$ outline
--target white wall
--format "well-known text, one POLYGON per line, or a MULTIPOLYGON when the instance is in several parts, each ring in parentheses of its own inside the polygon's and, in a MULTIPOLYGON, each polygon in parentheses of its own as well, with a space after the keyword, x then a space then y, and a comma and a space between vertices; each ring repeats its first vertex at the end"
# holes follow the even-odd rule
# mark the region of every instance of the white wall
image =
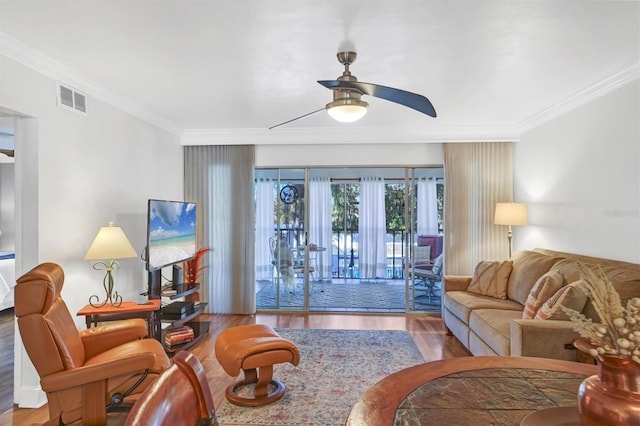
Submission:
POLYGON ((529 204, 529 226, 514 228, 514 249, 541 247, 640 263, 640 84, 635 81, 562 116, 523 134, 519 143, 514 146, 514 200, 529 204))
MULTIPOLYGON (((112 221, 122 227, 136 250, 141 253, 145 243, 147 198, 181 199, 183 195, 183 171, 182 150, 178 136, 170 134, 94 98, 88 97, 88 117, 55 106, 56 82, 1 55, 0 68, 4 77, 0 81, 0 106, 38 118, 38 165, 29 165, 38 176, 38 262, 51 261, 61 264, 65 270, 66 278, 63 296, 73 313, 86 303, 91 294, 99 294, 102 289, 102 273, 92 270, 90 261, 83 261, 84 255, 100 227, 112 221)), ((141 288, 140 280, 144 275, 144 264, 138 259, 121 261, 121 269, 116 272, 116 287, 126 297, 141 288)))
POLYGON ((13 163, 0 163, 0 231, 3 233, 0 236, 0 251, 15 251, 15 234, 14 230, 15 216, 15 212, 14 208, 15 202, 15 183, 14 172, 15 168, 13 163))
MULTIPOLYGON (((14 176, 15 170, 14 163, 14 159, 0 154, 0 231, 3 233, 0 236, 0 251, 15 251, 15 234, 14 230, 15 216, 14 203, 15 205, 15 180, 14 176)), ((0 129, 13 130, 13 119, 10 117, 4 117, 0 110, 0 129)), ((7 149, 13 149, 13 137, 0 135, 0 147, 7 149)))
MULTIPOLYGON (((93 271, 91 262, 82 259, 100 227, 111 221, 122 226, 136 251, 141 252, 145 243, 147 198, 179 199, 183 198, 183 160, 179 137, 157 128, 92 97, 88 97, 88 117, 56 107, 56 82, 0 54, 0 108, 33 117, 37 123, 36 137, 27 137, 24 144, 36 144, 37 159, 21 162, 19 151, 16 158, 16 175, 37 176, 37 194, 36 201, 23 206, 25 214, 37 214, 36 229, 27 229, 24 234, 35 234, 36 242, 24 247, 35 247, 36 254, 22 254, 36 263, 51 261, 61 265, 65 272, 65 286, 62 294, 72 314, 86 304, 93 293, 104 298, 102 285, 103 271, 93 271)), ((115 272, 115 286, 125 299, 130 299, 144 288, 144 263, 139 259, 121 260, 121 269, 115 272)), ((20 385, 28 393, 34 383, 25 383, 18 347, 15 372, 16 398, 20 399, 20 385)), ((75 318, 79 326, 85 326, 82 318, 75 318)), ((27 264, 24 271, 35 265, 27 264)), ((18 193, 21 186, 17 176, 18 193)))

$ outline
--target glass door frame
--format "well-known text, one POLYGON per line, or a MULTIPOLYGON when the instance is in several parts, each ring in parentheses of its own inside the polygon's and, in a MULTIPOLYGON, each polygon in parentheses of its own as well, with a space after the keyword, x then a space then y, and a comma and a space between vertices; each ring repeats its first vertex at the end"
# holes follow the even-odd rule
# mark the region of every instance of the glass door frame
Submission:
MULTIPOLYGON (((275 306, 260 308, 266 310, 273 310, 289 312, 300 312, 301 308, 305 312, 309 312, 309 278, 310 272, 308 260, 309 256, 307 247, 308 241, 308 227, 307 223, 309 207, 308 186, 308 168, 265 168, 261 170, 275 170, 275 181, 274 208, 275 218, 274 225, 277 242, 281 239, 285 230, 290 251, 294 262, 299 255, 303 256, 302 282, 303 300, 302 305, 290 305, 283 307, 281 292, 284 283, 278 266, 274 265, 278 275, 275 284, 275 306), (296 191, 292 203, 285 203, 281 192, 288 182, 292 184, 302 181, 304 195, 302 209, 303 214, 301 218, 294 213, 292 220, 295 227, 282 228, 283 224, 279 213, 284 211, 284 205, 293 204, 299 201, 299 191, 296 191), (299 250, 299 232, 302 232, 302 243, 305 250, 299 250), (288 179, 283 179, 282 173, 284 169, 291 173, 288 179), (304 171, 304 177, 292 177, 299 171, 304 171), (295 245, 292 244, 292 232, 295 236, 295 245)), ((296 274, 294 270, 293 283, 293 297, 295 297, 296 283, 296 274)))
MULTIPOLYGON (((311 279, 318 280, 318 272, 312 275, 310 270, 312 253, 309 252, 310 230, 315 229, 310 226, 310 210, 312 202, 309 192, 310 180, 315 176, 315 171, 332 167, 265 167, 259 169, 266 171, 265 178, 275 179, 274 200, 275 215, 274 226, 276 235, 280 236, 285 231, 292 251, 299 255, 304 268, 295 279, 296 291, 303 291, 303 298, 298 296, 294 303, 287 304, 281 292, 283 283, 278 273, 279 282, 274 283, 276 288, 275 306, 258 306, 259 311, 274 310, 284 312, 353 312, 350 308, 324 309, 324 305, 317 309, 310 310, 314 295, 310 294, 318 283, 311 279), (284 203, 279 196, 280 190, 287 182, 301 186, 300 193, 302 205, 297 207, 302 209, 301 218, 284 219, 279 212, 284 203), (288 222, 287 228, 283 229, 283 219, 288 222)), ((395 310, 383 309, 379 312, 403 313, 422 312, 422 309, 416 309, 413 299, 414 295, 415 278, 411 270, 416 254, 415 246, 417 241, 417 187, 419 170, 432 167, 426 166, 405 167, 394 167, 400 170, 390 182, 404 183, 404 231, 402 259, 404 276, 404 301, 403 308, 395 310)), ((359 176, 360 173, 333 176, 329 173, 319 173, 319 177, 331 177, 332 184, 341 184, 340 180, 358 182, 352 176, 359 176)), ((331 265, 335 260, 333 256, 333 237, 327 245, 331 265)), ((334 279, 333 268, 325 265, 328 269, 329 276, 322 276, 321 279, 334 279)), ((354 167, 354 169, 376 169, 376 167, 354 167)), ((378 312, 375 308, 371 311, 363 305, 364 311, 378 312)), ((345 263, 350 260, 345 257, 345 263)))

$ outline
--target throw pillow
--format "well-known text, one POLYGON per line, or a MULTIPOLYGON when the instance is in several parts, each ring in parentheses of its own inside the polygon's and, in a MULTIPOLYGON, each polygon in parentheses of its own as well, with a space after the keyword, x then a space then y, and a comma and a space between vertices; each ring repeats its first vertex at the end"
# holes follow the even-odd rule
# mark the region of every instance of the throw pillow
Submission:
POLYGON ((506 299, 507 293, 507 288, 509 277, 514 263, 510 259, 505 261, 481 261, 476 267, 470 284, 467 290, 473 293, 489 296, 500 299, 506 299))
POLYGON ((541 306, 563 286, 564 282, 563 274, 557 271, 551 272, 545 274, 537 280, 527 298, 522 318, 525 319, 533 319, 541 306))
POLYGON ((414 250, 414 260, 416 264, 417 264, 421 262, 428 262, 431 260, 430 255, 431 250, 431 246, 416 246, 414 250))
POLYGON ((583 288, 585 284, 581 279, 563 287, 547 300, 537 312, 534 319, 549 320, 569 320, 569 318, 564 312, 561 307, 563 306, 567 308, 573 309, 579 312, 585 307, 588 297, 583 288))

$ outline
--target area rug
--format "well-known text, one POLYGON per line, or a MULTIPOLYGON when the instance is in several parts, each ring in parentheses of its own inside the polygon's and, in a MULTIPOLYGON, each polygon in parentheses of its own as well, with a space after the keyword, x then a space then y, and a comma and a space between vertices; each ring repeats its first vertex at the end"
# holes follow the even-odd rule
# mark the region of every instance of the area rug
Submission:
POLYGON ((224 401, 217 411, 219 425, 271 425, 286 426, 321 425, 325 426, 344 425, 352 407, 365 390, 387 375, 404 368, 425 362, 408 332, 397 330, 367 331, 355 330, 283 329, 276 329, 279 334, 297 345, 301 354, 300 362, 297 367, 287 364, 277 364, 274 369, 274 376, 282 381, 287 387, 287 393, 280 401, 266 406, 253 408, 239 407, 224 401))

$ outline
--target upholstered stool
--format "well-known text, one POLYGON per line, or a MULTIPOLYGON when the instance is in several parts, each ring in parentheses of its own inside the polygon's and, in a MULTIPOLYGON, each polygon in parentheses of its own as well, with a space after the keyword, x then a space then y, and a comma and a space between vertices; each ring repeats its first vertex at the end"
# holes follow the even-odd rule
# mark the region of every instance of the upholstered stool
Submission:
POLYGON ((243 370, 244 377, 237 380, 226 389, 226 399, 233 404, 244 406, 259 406, 269 404, 278 400, 285 394, 286 389, 283 383, 273 377, 274 364, 288 362, 294 365, 298 364, 300 356, 297 346, 290 341, 282 338, 268 325, 254 324, 229 328, 220 334, 215 343, 215 351, 217 359, 228 375, 235 377, 243 370), (242 386, 254 384, 254 398, 243 397, 238 395, 239 390, 242 386))

